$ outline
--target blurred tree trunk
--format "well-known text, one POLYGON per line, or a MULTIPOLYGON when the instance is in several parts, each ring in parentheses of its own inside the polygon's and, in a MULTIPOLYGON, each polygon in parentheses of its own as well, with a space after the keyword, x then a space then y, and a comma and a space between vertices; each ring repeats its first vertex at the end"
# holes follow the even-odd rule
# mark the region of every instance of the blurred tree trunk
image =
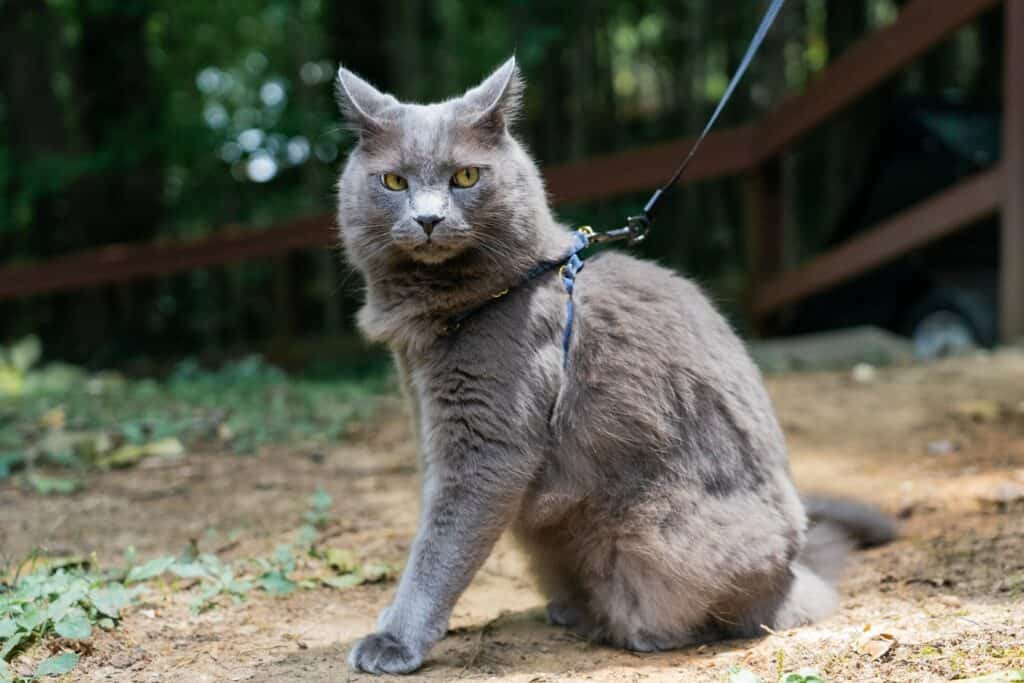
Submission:
POLYGON ((144 241, 155 235, 163 212, 164 172, 162 145, 167 143, 163 136, 164 93, 155 85, 146 44, 146 23, 153 9, 151 2, 101 2, 97 0, 80 0, 81 37, 75 62, 74 92, 78 111, 79 132, 84 146, 92 152, 114 160, 108 164, 101 160, 101 170, 85 178, 75 193, 76 212, 85 232, 67 247, 79 247, 88 244, 127 241, 144 241), (127 130, 150 131, 148 138, 126 140, 123 133, 127 130))
POLYGON ((423 68, 424 53, 422 39, 425 34, 429 35, 428 27, 429 21, 425 0, 402 0, 396 4, 388 32, 388 38, 391 48, 389 52, 394 58, 389 61, 392 68, 396 94, 402 99, 416 101, 426 98, 433 100, 439 97, 438 87, 431 77, 430 70, 423 68))
POLYGON ((11 187, 4 188, 4 195, 13 199, 25 191, 31 193, 34 199, 27 208, 31 215, 24 216, 24 224, 9 227, 0 233, 0 249, 6 258, 47 253, 51 250, 50 237, 60 232, 57 228, 66 216, 67 208, 56 193, 37 193, 26 183, 41 183, 45 179, 35 177, 31 170, 40 168, 38 162, 57 159, 67 154, 68 139, 62 109, 58 104, 53 85, 57 56, 53 36, 57 34, 57 23, 47 3, 42 0, 9 0, 0 3, 0 87, 5 99, 5 136, 13 167, 22 171, 13 175, 11 187), (24 228, 28 223, 38 228, 30 230, 24 228))
POLYGON ((392 31, 390 12, 386 12, 380 4, 366 2, 329 2, 325 4, 324 16, 328 49, 335 60, 386 91, 395 88, 395 70, 390 60, 386 58, 382 50, 382 39, 392 31))
MULTIPOLYGON (((756 286, 775 275, 794 260, 798 234, 793 209, 799 186, 799 177, 795 170, 793 149, 782 150, 781 158, 766 159, 750 181, 751 185, 749 215, 752 222, 745 244, 740 239, 748 264, 748 283, 756 286)), ((802 5, 790 3, 783 7, 772 30, 766 37, 748 89, 752 96, 747 99, 747 120, 759 118, 779 105, 791 92, 791 86, 798 85, 789 81, 791 46, 796 45, 798 54, 802 53, 804 35, 804 18, 802 5)), ((737 63, 743 54, 738 50, 730 56, 733 63, 737 63)), ((738 41, 738 49, 745 49, 745 42, 738 41)))
MULTIPOLYGON (((324 30, 327 53, 335 60, 385 91, 396 91, 396 70, 382 48, 382 40, 391 30, 392 13, 379 4, 363 2, 326 2, 323 11, 324 30)), ((347 312, 357 310, 361 300, 359 289, 359 278, 354 276, 351 271, 346 271, 339 284, 332 288, 333 295, 339 300, 335 302, 336 309, 342 311, 343 318, 350 316, 347 312)), ((419 64, 414 73, 421 73, 419 64)))
MULTIPOLYGON (((706 101, 705 95, 710 63, 708 52, 716 43, 728 45, 714 31, 715 27, 703 2, 691 1, 687 5, 684 23, 678 26, 672 42, 678 65, 673 71, 675 77, 673 90, 678 93, 672 104, 676 110, 680 127, 676 135, 691 137, 698 135, 713 104, 706 101)), ((703 186, 690 186, 683 190, 678 202, 679 223, 672 251, 675 260, 688 272, 693 272, 701 256, 702 248, 708 237, 708 216, 702 214, 703 186)))
MULTIPOLYGON (((117 242, 146 242, 156 235, 163 216, 165 174, 164 145, 169 144, 164 131, 165 93, 156 85, 147 48, 147 22, 154 9, 152 1, 110 3, 99 0, 78 0, 76 7, 82 33, 76 47, 73 66, 72 90, 77 110, 77 136, 80 147, 92 158, 95 171, 84 175, 71 191, 76 231, 64 233, 60 250, 117 242), (125 131, 146 131, 149 135, 126 138, 125 131)), ((79 346, 93 350, 119 348, 142 333, 147 314, 156 291, 152 283, 136 286, 130 308, 112 322, 110 290, 96 290, 74 308, 79 346)))
MULTIPOLYGON (((830 122, 825 132, 824 177, 825 185, 821 200, 822 210, 819 215, 822 220, 817 233, 823 239, 834 225, 853 191, 853 185, 866 160, 865 133, 874 127, 859 116, 841 115, 830 122)), ((832 63, 867 33, 868 25, 867 4, 862 0, 851 0, 846 2, 829 2, 826 6, 826 39, 828 47, 828 63, 832 63)), ((865 105, 872 99, 870 95, 861 102, 865 105)))

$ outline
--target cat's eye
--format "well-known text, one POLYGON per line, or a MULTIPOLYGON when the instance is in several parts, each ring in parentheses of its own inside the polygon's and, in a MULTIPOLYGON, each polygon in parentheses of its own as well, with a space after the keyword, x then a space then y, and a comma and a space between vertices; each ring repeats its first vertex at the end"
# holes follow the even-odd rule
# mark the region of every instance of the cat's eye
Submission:
POLYGON ((464 167, 455 172, 451 181, 454 186, 462 188, 468 188, 473 186, 478 182, 479 176, 479 168, 475 167, 464 167))
POLYGON ((405 178, 394 173, 385 173, 381 175, 381 183, 388 189, 394 191, 402 191, 408 188, 408 184, 405 178))

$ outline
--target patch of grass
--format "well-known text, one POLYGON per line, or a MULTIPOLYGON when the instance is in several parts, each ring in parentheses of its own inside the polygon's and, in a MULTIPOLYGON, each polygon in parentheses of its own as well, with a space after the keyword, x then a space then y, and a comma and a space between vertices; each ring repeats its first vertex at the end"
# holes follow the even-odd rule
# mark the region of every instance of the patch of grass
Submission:
POLYGON ((303 517, 305 522, 300 529, 299 536, 299 543, 307 547, 312 545, 326 526, 329 519, 329 512, 333 502, 331 497, 324 489, 320 488, 310 498, 310 506, 303 517))
POLYGON ((193 360, 182 361, 167 380, 130 380, 114 373, 89 374, 65 364, 36 367, 39 346, 30 339, 6 349, 0 347, 0 479, 22 469, 24 484, 43 495, 71 495, 82 486, 82 475, 91 469, 128 467, 152 456, 173 457, 196 445, 249 454, 268 444, 286 443, 314 449, 340 441, 353 421, 366 418, 374 409, 375 399, 392 390, 392 379, 385 371, 369 376, 324 382, 293 378, 255 356, 236 361, 216 370, 206 370, 193 360), (58 469, 44 474, 35 470, 40 466, 58 469))
POLYGON ((75 644, 89 640, 96 628, 111 630, 120 622, 121 610, 130 605, 134 599, 148 590, 147 583, 170 576, 176 579, 162 585, 173 591, 197 589, 190 605, 195 614, 214 608, 226 599, 238 603, 258 588, 271 596, 285 596, 301 589, 329 588, 345 589, 364 584, 393 580, 398 572, 391 565, 374 561, 360 561, 355 551, 317 545, 321 534, 331 522, 332 498, 322 489, 311 495, 301 528, 313 536, 307 540, 302 535, 296 545, 280 544, 272 556, 227 562, 211 554, 200 554, 193 542, 180 556, 164 555, 138 564, 133 547, 128 549, 124 568, 98 571, 90 560, 78 557, 56 558, 33 556, 14 568, 0 572, 0 683, 22 683, 46 676, 67 673, 79 662, 75 644), (42 661, 32 674, 14 672, 10 663, 41 640, 57 637, 66 651, 42 661))
POLYGON ((958 650, 953 652, 948 661, 955 678, 963 678, 965 675, 965 670, 966 654, 962 651, 958 650))
POLYGON ((44 660, 31 675, 15 673, 10 664, 16 657, 37 642, 49 636, 58 636, 71 646, 92 636, 94 628, 113 629, 120 619, 122 609, 131 603, 134 594, 122 581, 125 571, 99 572, 91 570, 89 562, 74 558, 59 560, 35 557, 28 560, 5 574, 0 583, 0 682, 29 681, 42 676, 64 674, 78 662, 78 654, 71 650, 44 660))
POLYGON ((338 589, 344 589, 368 583, 377 583, 392 580, 398 572, 390 565, 376 561, 359 562, 354 551, 318 545, 319 536, 331 520, 330 509, 333 504, 332 497, 320 488, 310 497, 308 510, 304 513, 296 544, 279 544, 273 555, 242 560, 233 563, 225 562, 212 555, 200 555, 192 549, 181 558, 170 556, 158 557, 131 569, 125 583, 154 579, 167 573, 200 586, 199 594, 192 600, 191 607, 196 614, 216 607, 225 598, 238 603, 256 588, 274 597, 286 596, 299 590, 307 590, 323 586, 338 589))

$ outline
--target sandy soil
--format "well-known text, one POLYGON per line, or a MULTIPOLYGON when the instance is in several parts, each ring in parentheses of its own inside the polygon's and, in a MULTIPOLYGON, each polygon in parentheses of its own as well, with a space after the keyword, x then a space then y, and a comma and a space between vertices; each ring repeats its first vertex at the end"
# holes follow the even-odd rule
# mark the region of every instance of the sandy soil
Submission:
MULTIPOLYGON (((771 377, 769 384, 790 442, 795 476, 804 489, 850 495, 875 502, 904 519, 902 539, 889 546, 856 554, 842 585, 842 609, 833 617, 812 627, 678 652, 640 656, 591 645, 543 623, 541 604, 515 548, 504 539, 455 610, 451 631, 413 680, 588 681, 721 681, 729 665, 742 663, 772 682, 781 671, 814 665, 831 681, 943 681, 1024 666, 1024 501, 1013 501, 1024 485, 1024 352, 1008 351, 927 366, 881 370, 868 382, 856 382, 848 372, 771 377)), ((269 554, 277 544, 292 540, 310 493, 321 484, 333 495, 335 516, 325 542, 400 565, 409 546, 416 516, 414 455, 404 415, 397 402, 343 446, 322 455, 279 448, 251 458, 196 452, 179 461, 95 476, 85 491, 70 498, 39 498, 6 484, 0 490, 0 544, 8 556, 19 557, 41 543, 54 552, 96 553, 101 562, 118 563, 126 546, 134 545, 142 558, 181 550, 194 538, 202 549, 230 560, 269 554)), ((353 640, 369 631, 394 587, 385 583, 343 591, 313 588, 279 599, 255 592, 248 600, 193 616, 187 605, 193 594, 165 584, 128 612, 120 629, 95 636, 72 679, 84 681, 369 681, 371 676, 349 674, 343 658, 353 640)))

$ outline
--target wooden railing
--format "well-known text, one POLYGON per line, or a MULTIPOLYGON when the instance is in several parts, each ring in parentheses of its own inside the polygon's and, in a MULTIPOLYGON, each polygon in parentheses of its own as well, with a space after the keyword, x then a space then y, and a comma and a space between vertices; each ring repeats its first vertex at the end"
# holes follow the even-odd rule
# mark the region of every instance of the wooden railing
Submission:
MULTIPOLYGON (((803 93, 791 98, 756 123, 712 134, 688 171, 687 182, 744 174, 752 179, 751 262, 751 313, 757 320, 817 292, 857 276, 993 213, 1001 211, 1000 316, 1004 340, 1024 335, 1024 0, 915 0, 906 6, 895 23, 862 39, 825 70, 803 93), (1002 4, 1006 36, 1003 151, 1001 163, 929 198, 790 271, 782 271, 784 244, 781 157, 794 143, 895 74, 959 28, 1002 4)), ((200 241, 179 244, 117 245, 74 254, 31 265, 10 266, 0 270, 0 300, 155 277, 305 249, 324 248, 337 242, 332 216, 324 215, 261 231, 226 231, 200 241)), ((689 139, 544 169, 549 189, 556 204, 605 199, 658 186, 690 146, 689 139)))

